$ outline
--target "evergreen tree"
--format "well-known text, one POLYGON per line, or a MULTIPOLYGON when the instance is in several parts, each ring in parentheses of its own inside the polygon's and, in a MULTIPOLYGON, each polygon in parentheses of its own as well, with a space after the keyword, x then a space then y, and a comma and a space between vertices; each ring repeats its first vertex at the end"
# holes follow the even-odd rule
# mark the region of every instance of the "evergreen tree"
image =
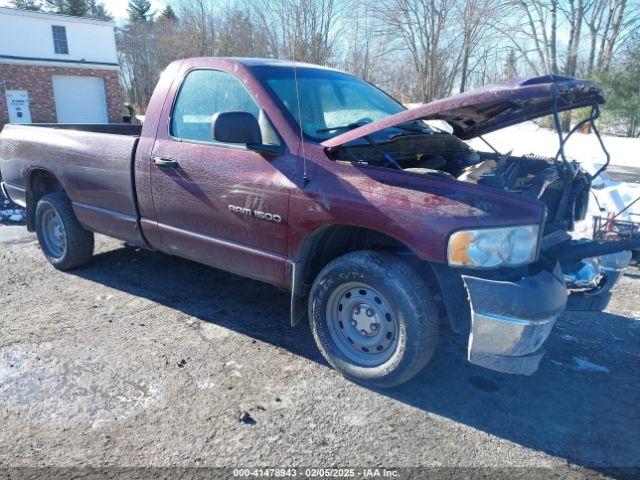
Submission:
POLYGON ((41 11, 41 6, 39 0, 11 0, 9 3, 11 7, 18 9, 24 10, 37 11, 41 11))
POLYGON ((49 8, 46 8, 54 13, 82 17, 88 16, 88 8, 86 0, 45 0, 45 5, 49 8))
POLYGON ((109 15, 103 3, 98 0, 44 0, 44 5, 45 9, 51 12, 61 14, 73 16, 94 18, 104 20, 111 20, 112 17, 109 15))
POLYGON ((173 21, 174 22, 178 20, 176 13, 170 5, 167 5, 161 12, 159 16, 160 19, 163 20, 173 21))
POLYGON ((612 124, 623 125, 626 136, 635 137, 640 136, 640 36, 627 51, 624 59, 608 71, 596 76, 596 83, 603 89, 607 102, 602 108, 606 116, 610 118, 612 124))
POLYGON ((95 0, 87 0, 89 16, 96 19, 108 21, 113 20, 113 17, 110 15, 105 6, 102 2, 95 0))
POLYGON ((151 5, 150 1, 146 0, 129 0, 127 10, 129 15, 129 19, 131 23, 145 22, 153 19, 153 13, 150 13, 151 5))

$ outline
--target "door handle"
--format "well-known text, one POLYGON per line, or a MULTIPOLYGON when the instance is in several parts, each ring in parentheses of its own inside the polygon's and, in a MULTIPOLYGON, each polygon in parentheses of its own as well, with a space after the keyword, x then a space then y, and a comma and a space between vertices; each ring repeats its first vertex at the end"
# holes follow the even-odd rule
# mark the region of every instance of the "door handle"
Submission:
POLYGON ((179 167, 179 163, 175 160, 170 159, 161 157, 154 157, 153 160, 154 164, 158 166, 158 167, 167 168, 175 168, 179 167))

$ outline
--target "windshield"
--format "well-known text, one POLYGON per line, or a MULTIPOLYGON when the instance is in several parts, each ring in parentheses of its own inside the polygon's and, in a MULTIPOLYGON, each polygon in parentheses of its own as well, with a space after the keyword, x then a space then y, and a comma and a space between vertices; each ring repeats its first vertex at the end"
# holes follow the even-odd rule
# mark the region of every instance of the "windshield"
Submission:
POLYGON ((329 70, 305 68, 297 68, 299 88, 301 121, 299 117, 294 72, 289 68, 267 68, 260 76, 280 100, 307 136, 317 141, 323 141, 363 124, 371 122, 405 110, 403 106, 382 91, 368 83, 347 74, 329 70))

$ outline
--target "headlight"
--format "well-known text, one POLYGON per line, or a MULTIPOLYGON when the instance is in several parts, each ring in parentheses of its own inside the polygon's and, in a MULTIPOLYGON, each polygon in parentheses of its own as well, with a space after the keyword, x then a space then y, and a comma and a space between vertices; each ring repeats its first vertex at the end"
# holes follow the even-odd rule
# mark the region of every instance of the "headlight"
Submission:
POLYGON ((538 239, 539 225, 534 225, 486 229, 464 230, 458 231, 451 235, 448 245, 448 265, 476 268, 512 267, 532 263, 536 258, 538 247, 538 239))

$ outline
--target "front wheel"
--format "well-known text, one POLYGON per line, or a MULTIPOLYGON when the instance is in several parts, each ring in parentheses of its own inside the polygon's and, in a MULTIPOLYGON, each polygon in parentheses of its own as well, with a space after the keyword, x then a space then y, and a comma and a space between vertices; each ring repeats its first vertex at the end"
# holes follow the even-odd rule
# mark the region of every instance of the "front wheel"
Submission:
POLYGON ((393 255, 371 251, 358 251, 347 254, 332 261, 320 272, 312 287, 309 304, 309 317, 314 338, 320 350, 329 363, 346 377, 359 383, 375 387, 391 387, 405 382, 417 374, 430 360, 435 350, 438 337, 438 313, 429 289, 417 273, 408 265, 393 255))
POLYGON ((36 208, 36 229, 37 237, 43 252, 48 261, 56 268, 60 270, 68 270, 79 267, 89 262, 92 257, 94 249, 94 236, 92 232, 88 231, 81 226, 73 211, 71 204, 65 193, 59 192, 44 195, 39 201, 36 208))

